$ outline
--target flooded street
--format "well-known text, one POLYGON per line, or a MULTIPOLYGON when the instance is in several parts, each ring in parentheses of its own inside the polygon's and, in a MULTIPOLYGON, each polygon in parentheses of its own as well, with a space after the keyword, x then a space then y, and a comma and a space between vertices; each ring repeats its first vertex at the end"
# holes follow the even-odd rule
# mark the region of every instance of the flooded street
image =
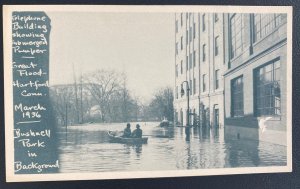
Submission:
MULTIPOLYGON (((138 145, 134 145, 114 143, 110 143, 106 130, 123 130, 126 124, 91 124, 76 126, 68 126, 67 133, 62 130, 59 134, 60 140, 59 150, 61 167, 59 172, 96 172, 119 171, 139 171, 162 170, 181 170, 194 169, 215 168, 238 167, 269 166, 282 166, 286 165, 286 147, 269 143, 251 140, 231 139, 224 137, 224 129, 206 128, 195 128, 191 129, 190 142, 185 141, 185 132, 183 127, 174 127, 164 128, 158 127, 158 123, 148 123, 140 123, 144 136, 149 137, 148 144, 138 145)), ((131 129, 135 129, 135 123, 132 123, 131 129)))

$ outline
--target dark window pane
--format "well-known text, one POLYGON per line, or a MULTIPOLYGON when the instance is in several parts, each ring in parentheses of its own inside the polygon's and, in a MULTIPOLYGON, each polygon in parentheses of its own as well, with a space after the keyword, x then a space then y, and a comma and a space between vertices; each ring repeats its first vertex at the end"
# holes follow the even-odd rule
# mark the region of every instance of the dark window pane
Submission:
POLYGON ((255 99, 256 107, 255 111, 257 116, 266 115, 280 115, 280 85, 278 81, 280 77, 280 63, 281 62, 277 61, 276 62, 272 62, 268 64, 263 67, 257 69, 254 74, 256 83, 255 84, 255 88, 256 92, 255 99))
POLYGON ((233 80, 232 81, 231 87, 232 89, 232 116, 243 116, 243 82, 242 77, 240 77, 233 80))

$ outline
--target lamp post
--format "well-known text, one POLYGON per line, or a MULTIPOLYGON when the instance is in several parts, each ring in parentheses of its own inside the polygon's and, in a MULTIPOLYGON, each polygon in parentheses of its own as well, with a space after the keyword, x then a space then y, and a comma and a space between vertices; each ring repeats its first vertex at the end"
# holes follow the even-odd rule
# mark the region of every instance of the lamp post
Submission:
POLYGON ((181 85, 181 96, 183 96, 185 92, 183 88, 183 83, 186 83, 187 97, 187 123, 185 128, 186 140, 187 141, 191 140, 190 139, 190 132, 189 119, 190 115, 189 110, 190 109, 189 106, 189 96, 190 90, 188 81, 183 81, 181 85))

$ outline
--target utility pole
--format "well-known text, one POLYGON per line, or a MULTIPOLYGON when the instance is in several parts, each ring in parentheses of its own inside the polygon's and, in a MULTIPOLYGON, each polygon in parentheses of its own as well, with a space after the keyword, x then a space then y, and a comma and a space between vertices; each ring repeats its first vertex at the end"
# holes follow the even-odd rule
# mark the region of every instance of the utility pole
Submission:
POLYGON ((80 83, 80 109, 81 119, 81 123, 83 123, 83 103, 82 99, 83 93, 83 89, 82 76, 82 72, 81 70, 80 83))
POLYGON ((67 134, 68 130, 67 132, 68 122, 68 104, 65 100, 66 105, 65 103, 65 109, 66 113, 65 111, 66 116, 66 120, 65 127, 66 131, 64 132, 66 132, 65 137, 66 135, 66 142, 67 140, 67 134))
POLYGON ((79 122, 79 115, 78 108, 79 110, 78 105, 78 97, 77 90, 78 92, 77 87, 76 76, 75 72, 74 63, 73 64, 73 71, 74 83, 75 97, 75 107, 76 105, 75 109, 77 121, 78 124, 79 122))

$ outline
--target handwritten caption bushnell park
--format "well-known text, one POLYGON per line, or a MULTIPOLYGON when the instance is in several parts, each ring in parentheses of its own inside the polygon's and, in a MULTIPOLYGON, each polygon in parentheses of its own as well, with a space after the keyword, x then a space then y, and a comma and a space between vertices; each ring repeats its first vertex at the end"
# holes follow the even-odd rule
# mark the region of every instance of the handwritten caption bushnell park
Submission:
POLYGON ((55 138, 53 138, 53 131, 54 125, 49 122, 51 111, 49 111, 50 102, 49 95, 49 37, 51 28, 50 24, 50 20, 46 14, 42 12, 13 12, 12 17, 12 48, 13 58, 12 62, 13 78, 13 88, 14 134, 15 159, 14 166, 15 173, 21 174, 24 173, 55 173, 59 168, 59 160, 55 154, 56 152, 55 138))

